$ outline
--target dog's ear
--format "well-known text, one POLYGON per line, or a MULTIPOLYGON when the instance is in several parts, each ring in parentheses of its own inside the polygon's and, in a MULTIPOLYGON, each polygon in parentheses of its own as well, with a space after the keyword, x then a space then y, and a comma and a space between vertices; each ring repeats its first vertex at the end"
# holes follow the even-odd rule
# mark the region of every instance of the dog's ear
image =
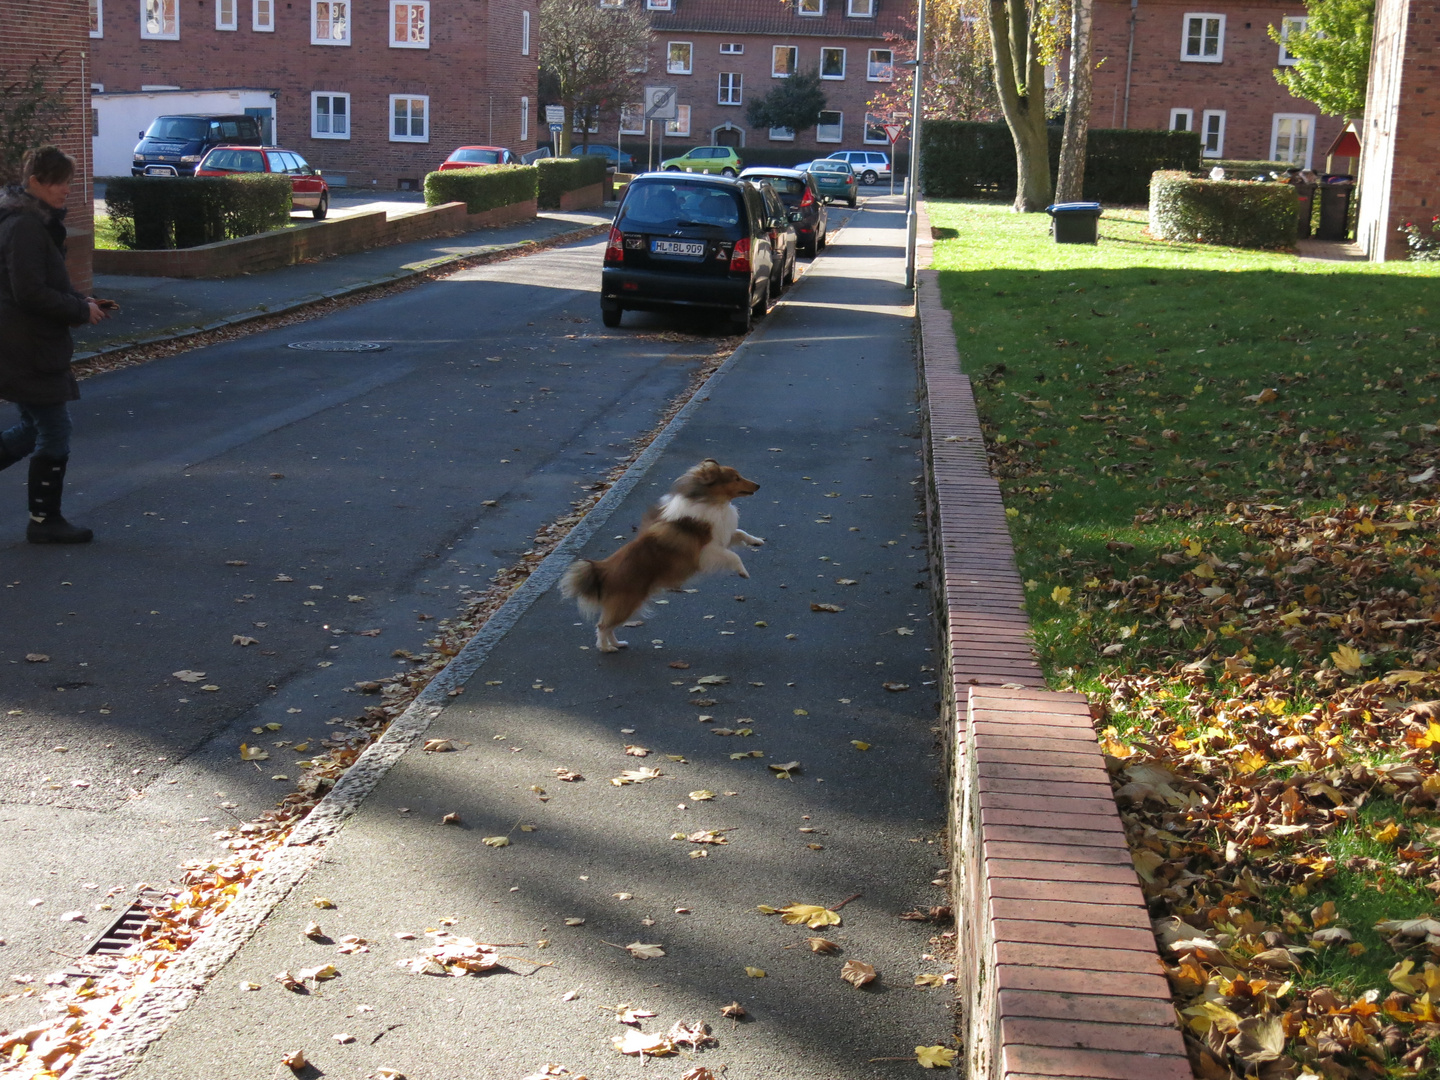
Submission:
POLYGON ((702 483, 711 484, 719 481, 723 474, 722 466, 714 458, 706 458, 696 467, 695 478, 702 483))

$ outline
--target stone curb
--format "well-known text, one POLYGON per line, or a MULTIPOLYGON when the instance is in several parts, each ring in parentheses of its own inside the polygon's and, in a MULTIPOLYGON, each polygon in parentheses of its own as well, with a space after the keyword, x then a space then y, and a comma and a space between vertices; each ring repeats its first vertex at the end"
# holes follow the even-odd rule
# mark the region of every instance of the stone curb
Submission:
POLYGON ((1023 586, 1015 562, 999 484, 991 475, 970 381, 963 373, 951 315, 943 306, 931 257, 930 224, 922 204, 919 225, 917 295, 932 584, 945 652, 943 687, 954 765, 950 812, 953 906, 956 914, 960 1027, 965 1034, 966 1074, 973 1080, 1190 1080, 1192 1074, 1106 768, 1084 695, 1048 692, 1031 643, 1023 586))
POLYGON ((71 361, 76 364, 104 357, 117 352, 178 340, 248 323, 282 316, 329 300, 340 299, 407 280, 477 258, 510 253, 530 246, 538 250, 592 237, 608 230, 609 222, 578 228, 533 240, 518 241, 510 244, 483 245, 459 253, 407 264, 386 275, 325 292, 311 295, 295 302, 262 310, 247 311, 180 332, 113 344, 89 352, 76 354, 71 361))
MULTIPOLYGON (((66 1080, 117 1080, 135 1065, 148 1047, 161 1037, 321 858, 325 848, 388 772, 425 733, 450 701, 449 692, 462 687, 519 619, 556 583, 584 546, 644 478, 699 407, 756 340, 763 340, 772 323, 767 320, 754 330, 708 378, 616 482, 401 715, 365 751, 291 833, 284 844, 268 855, 257 877, 157 981, 141 991, 66 1071, 66 1080)), ((787 303, 803 281, 801 277, 776 307, 787 303)))

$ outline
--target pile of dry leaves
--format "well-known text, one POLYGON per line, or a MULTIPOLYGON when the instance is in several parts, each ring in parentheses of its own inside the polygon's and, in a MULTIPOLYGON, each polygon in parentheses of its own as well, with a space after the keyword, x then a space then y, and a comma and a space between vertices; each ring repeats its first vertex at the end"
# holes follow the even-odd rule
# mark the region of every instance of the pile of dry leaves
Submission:
POLYGON ((1435 1076, 1440 1068, 1440 922, 1429 918, 1440 892, 1440 636, 1436 500, 1346 507, 1302 518, 1277 505, 1230 508, 1227 524, 1135 571, 1105 574, 1092 568, 1080 602, 1093 617, 1089 631, 1109 635, 1103 654, 1128 660, 1130 670, 1105 672, 1089 690, 1116 792, 1198 1077, 1272 1079, 1435 1076))

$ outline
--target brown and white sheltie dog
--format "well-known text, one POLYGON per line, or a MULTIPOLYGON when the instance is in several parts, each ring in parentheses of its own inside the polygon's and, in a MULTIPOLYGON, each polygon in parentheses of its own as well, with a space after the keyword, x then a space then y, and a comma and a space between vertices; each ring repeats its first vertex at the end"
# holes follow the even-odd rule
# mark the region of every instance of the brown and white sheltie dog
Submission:
POLYGON ((615 638, 615 629, 629 620, 656 592, 678 588, 696 573, 733 569, 742 579, 750 576, 732 546, 742 543, 757 548, 765 541, 738 529, 738 513, 731 500, 757 492, 759 485, 713 459, 706 459, 682 475, 658 504, 647 511, 638 536, 603 561, 577 560, 567 570, 560 585, 564 596, 576 599, 583 614, 597 618, 596 645, 601 652, 614 652, 628 644, 615 638))

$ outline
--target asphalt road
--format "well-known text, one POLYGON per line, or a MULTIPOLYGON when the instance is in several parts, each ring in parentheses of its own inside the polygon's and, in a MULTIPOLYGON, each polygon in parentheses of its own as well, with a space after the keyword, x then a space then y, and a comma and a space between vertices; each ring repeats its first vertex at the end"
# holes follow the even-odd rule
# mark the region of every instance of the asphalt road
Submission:
POLYGON ((238 761, 237 744, 265 722, 284 725, 270 738, 297 741, 333 733, 326 720, 353 717, 374 700, 347 692, 353 683, 397 671, 393 649, 420 647, 438 620, 527 548, 537 528, 559 516, 651 429, 700 361, 724 345, 715 329, 661 316, 631 315, 618 333, 601 328, 597 294, 602 241, 596 240, 476 269, 319 319, 97 377, 82 386, 65 511, 98 534, 89 547, 35 547, 24 543, 24 467, 0 473, 0 572, 6 617, 0 621, 0 944, 0 1030, 40 1016, 39 997, 16 998, 12 975, 33 986, 80 949, 109 916, 97 905, 127 902, 137 882, 168 882, 182 862, 214 852, 211 830, 269 809, 289 788, 274 766, 238 761), (290 342, 369 340, 385 347, 369 354, 296 351, 290 342), (205 673, 197 683, 174 677, 181 670, 205 673), (87 922, 61 921, 62 913, 80 910, 87 922))
POLYGON ((587 556, 608 554, 678 473, 708 454, 735 466, 762 486, 740 504, 741 525, 767 542, 743 557, 752 577, 708 576, 658 600, 620 654, 600 655, 573 604, 548 590, 503 637, 426 734, 455 741, 457 753, 405 753, 325 850, 321 861, 130 1073, 131 1080, 282 1076, 281 1055, 303 1049, 312 1075, 359 1080, 389 1066, 416 1080, 522 1077, 554 1062, 573 1076, 676 1078, 698 1063, 731 1080, 898 1080, 916 1075, 915 1046, 954 1042, 950 990, 917 988, 916 975, 942 976, 952 961, 930 941, 938 928, 898 916, 944 902, 945 763, 937 726, 936 658, 923 532, 910 294, 902 287, 904 215, 889 208, 862 212, 710 387, 656 462, 587 545, 587 556), (502 971, 462 978, 414 974, 396 965, 429 945, 424 932, 440 928, 501 946, 502 971), (617 1007, 630 1005, 645 1033, 665 1033, 675 1021, 709 1022, 718 1046, 649 1063, 616 1053, 617 1007), (837 924, 813 929, 761 914, 756 905, 842 905, 837 924), (331 962, 340 975, 300 995, 280 987, 273 975, 331 962), (840 978, 847 961, 874 966, 879 979, 859 990, 840 978), (369 941, 369 952, 340 955, 333 943, 351 933, 369 941), (648 766, 660 775, 618 787, 609 780, 648 766), (660 945, 665 955, 643 960, 626 953, 627 944, 660 945), (316 943, 300 932, 314 918, 330 939, 316 943), (748 1013, 741 1023, 720 1016, 733 999, 748 1013), (839 951, 812 952, 808 936, 828 938, 839 951), (565 783, 556 769, 578 770, 585 779, 565 783))

